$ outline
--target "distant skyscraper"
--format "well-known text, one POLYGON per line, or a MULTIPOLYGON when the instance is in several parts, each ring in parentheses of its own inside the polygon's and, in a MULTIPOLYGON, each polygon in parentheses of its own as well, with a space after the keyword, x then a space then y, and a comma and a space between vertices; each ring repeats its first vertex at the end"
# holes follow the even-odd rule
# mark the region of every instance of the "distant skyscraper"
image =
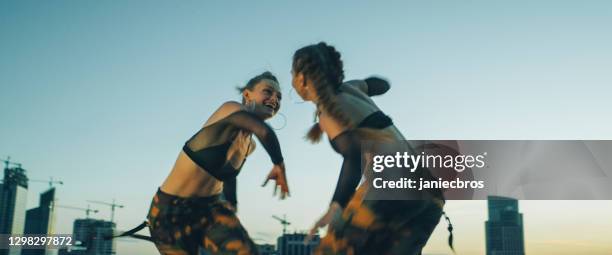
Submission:
POLYGON ((268 244, 256 244, 257 248, 260 255, 276 255, 278 254, 275 249, 274 245, 268 244))
MULTIPOLYGON (((50 189, 40 194, 39 207, 34 208, 27 211, 26 216, 25 229, 24 233, 27 234, 46 234, 44 235, 54 234, 54 219, 55 215, 54 210, 55 192, 55 188, 50 188, 50 189)), ((30 249, 22 250, 22 255, 49 255, 56 254, 57 250, 30 249)))
POLYGON ((525 255, 524 246, 523 221, 522 214, 518 212, 518 200, 510 198, 494 196, 490 196, 488 199, 488 211, 489 217, 485 224, 486 234, 486 255, 525 255))
MULTIPOLYGON (((26 177, 25 170, 20 167, 10 168, 6 167, 4 170, 4 177, 3 182, 0 186, 0 234, 9 234, 18 235, 24 233, 25 213, 27 198, 28 178, 26 177)), ((0 255, 20 255, 22 249, 16 248, 8 250, 0 249, 0 255)))
POLYGON ((74 221, 73 230, 73 236, 74 242, 86 251, 82 254, 91 255, 112 255, 116 254, 114 239, 110 240, 105 240, 104 237, 112 235, 114 233, 115 223, 107 221, 91 219, 78 219, 74 221))
POLYGON ((307 235, 300 233, 295 233, 293 234, 285 234, 277 239, 277 249, 278 255, 311 255, 315 247, 319 245, 320 239, 318 235, 314 236, 310 243, 305 246, 304 241, 307 235))

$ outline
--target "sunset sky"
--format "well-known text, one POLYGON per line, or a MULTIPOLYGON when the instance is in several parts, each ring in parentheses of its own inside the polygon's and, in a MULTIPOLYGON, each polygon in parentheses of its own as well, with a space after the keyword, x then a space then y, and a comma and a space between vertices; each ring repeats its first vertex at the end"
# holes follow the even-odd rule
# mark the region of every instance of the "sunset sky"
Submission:
MULTIPOLYGON (((272 165, 262 146, 247 161, 238 180, 239 217, 255 241, 274 243, 282 228, 270 215, 287 215, 291 231, 306 231, 327 208, 339 173, 341 159, 325 141, 313 146, 302 139, 312 120, 313 105, 303 104, 290 89, 291 56, 297 48, 324 40, 341 51, 347 79, 359 79, 375 74, 389 79, 393 88, 385 95, 374 99, 409 139, 612 139, 612 94, 611 3, 607 1, 518 1, 332 1, 305 2, 275 1, 0 1, 0 156, 22 163, 31 179, 60 178, 65 184, 57 188, 58 204, 87 207, 86 200, 117 201, 126 206, 114 215, 120 230, 128 229, 144 221, 153 194, 168 174, 185 140, 192 136, 219 105, 228 100, 241 100, 234 87, 244 85, 251 77, 268 69, 277 75, 284 92, 280 115, 269 122, 274 127, 287 126, 277 131, 285 157, 292 196, 284 202, 272 197, 272 189, 259 187, 272 165)), ((524 215, 527 254, 612 254, 612 201, 520 201, 520 210, 524 215)), ((459 254, 485 254, 484 227, 487 201, 450 201, 446 209, 455 226, 456 246, 459 254)), ((427 254, 448 254, 446 224, 442 221, 425 250, 427 254)), ((152 243, 128 240, 117 242, 119 255, 156 253, 152 243)), ((71 233, 73 221, 85 213, 58 209, 56 232, 71 233)), ((48 187, 43 183, 30 183, 28 209, 37 206, 39 193, 48 187)), ((110 208, 91 205, 102 211, 94 217, 110 219, 110 208)))

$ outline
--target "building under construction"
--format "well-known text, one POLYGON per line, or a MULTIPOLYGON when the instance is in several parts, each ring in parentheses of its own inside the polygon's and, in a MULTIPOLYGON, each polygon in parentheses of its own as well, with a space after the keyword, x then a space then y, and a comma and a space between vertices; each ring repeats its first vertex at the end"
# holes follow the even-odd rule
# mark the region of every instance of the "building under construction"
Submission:
MULTIPOLYGON (((25 214, 27 199, 28 179, 25 173, 26 172, 19 163, 16 167, 10 167, 11 162, 7 160, 4 161, 6 165, 4 171, 4 178, 0 186, 0 234, 6 234, 19 235, 24 233, 25 223, 25 214)), ((0 255, 20 255, 22 250, 18 247, 14 248, 8 249, 0 249, 0 255)))

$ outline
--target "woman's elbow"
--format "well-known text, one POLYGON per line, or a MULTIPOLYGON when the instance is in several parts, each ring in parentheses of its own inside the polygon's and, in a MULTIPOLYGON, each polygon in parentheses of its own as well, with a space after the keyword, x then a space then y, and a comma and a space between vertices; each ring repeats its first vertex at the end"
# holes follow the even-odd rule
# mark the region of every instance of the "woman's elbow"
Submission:
POLYGON ((390 88, 390 84, 387 80, 377 77, 370 77, 366 79, 365 80, 365 81, 368 85, 368 95, 371 96, 381 95, 386 93, 390 88))

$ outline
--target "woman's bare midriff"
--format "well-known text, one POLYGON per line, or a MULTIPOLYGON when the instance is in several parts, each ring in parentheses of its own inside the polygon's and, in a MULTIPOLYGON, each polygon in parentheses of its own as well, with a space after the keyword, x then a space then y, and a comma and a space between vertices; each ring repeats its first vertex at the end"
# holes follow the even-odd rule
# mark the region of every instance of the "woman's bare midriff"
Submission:
POLYGON ((181 151, 172 170, 160 188, 165 193, 181 197, 208 196, 216 195, 221 193, 223 189, 223 183, 214 177, 197 165, 182 151, 181 151))

